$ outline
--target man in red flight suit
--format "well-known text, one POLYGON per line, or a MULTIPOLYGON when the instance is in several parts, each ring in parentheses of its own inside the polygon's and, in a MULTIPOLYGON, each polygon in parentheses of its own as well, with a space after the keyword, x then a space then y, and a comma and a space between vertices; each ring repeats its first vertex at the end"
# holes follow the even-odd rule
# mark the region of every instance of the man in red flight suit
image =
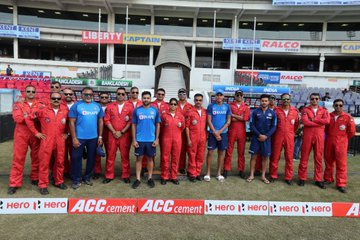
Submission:
POLYGON ((162 138, 160 139, 161 149, 162 147, 161 156, 161 184, 164 186, 169 179, 176 185, 179 185, 177 178, 179 159, 181 150, 182 140, 181 136, 182 132, 185 128, 185 120, 182 114, 177 109, 178 102, 176 98, 171 98, 169 102, 170 110, 165 112, 161 116, 161 126, 162 138), (170 171, 170 178, 169 175, 169 169, 170 171))
POLYGON ((201 181, 201 171, 204 161, 207 138, 206 128, 207 126, 207 115, 206 110, 202 106, 203 98, 203 94, 197 93, 194 97, 194 108, 190 109, 186 118, 186 128, 185 130, 187 138, 188 154, 188 173, 190 182, 195 182, 196 180, 201 181))
POLYGON ((237 146, 238 160, 237 158, 238 165, 237 169, 241 178, 245 179, 245 172, 244 174, 245 166, 245 159, 244 152, 245 154, 246 132, 246 123, 250 118, 250 110, 248 106, 243 102, 243 93, 240 89, 235 92, 235 101, 230 104, 232 115, 231 123, 229 127, 228 138, 228 148, 226 151, 224 163, 224 170, 223 175, 226 179, 231 168, 233 151, 235 142, 237 142, 237 146))
POLYGON ((354 121, 351 116, 343 112, 343 107, 344 103, 342 99, 336 99, 333 104, 335 111, 330 114, 330 124, 325 127, 326 131, 325 154, 325 167, 324 180, 328 183, 334 182, 333 171, 334 173, 334 163, 336 166, 336 187, 342 194, 347 192, 346 186, 347 182, 347 158, 348 140, 354 136, 356 131, 354 121))
POLYGON ((278 107, 274 110, 277 116, 277 127, 275 132, 272 138, 272 151, 270 159, 270 182, 273 182, 278 179, 278 165, 280 158, 282 149, 284 148, 285 166, 285 173, 284 180, 288 185, 292 185, 293 169, 293 162, 294 142, 295 132, 299 125, 299 118, 298 111, 295 107, 291 106, 291 99, 290 94, 285 93, 281 95, 282 107, 278 107))
POLYGON ((32 120, 27 119, 26 121, 30 121, 28 124, 30 129, 34 135, 41 139, 40 148, 41 158, 39 162, 39 190, 42 195, 46 195, 49 194, 48 188, 49 182, 49 171, 50 161, 54 152, 54 168, 53 175, 55 183, 55 186, 63 190, 68 189, 64 182, 63 176, 64 172, 65 143, 68 136, 67 118, 68 114, 68 108, 62 105, 61 102, 62 97, 60 93, 53 92, 50 96, 51 104, 42 107, 35 113, 33 117, 39 119, 41 126, 41 133, 34 126, 32 120))
MULTIPOLYGON (((34 136, 28 127, 25 120, 27 118, 34 112, 38 110, 40 104, 35 98, 35 94, 36 90, 34 86, 28 85, 25 89, 25 97, 23 101, 16 102, 13 107, 12 115, 16 125, 14 133, 13 152, 13 159, 11 168, 10 173, 8 194, 12 195, 16 192, 18 188, 22 186, 23 182, 23 173, 26 156, 29 145, 31 150, 30 156, 31 158, 31 174, 30 172, 31 183, 34 185, 38 185, 38 180, 39 162, 38 155, 40 142, 38 138, 34 136)), ((40 125, 37 121, 36 126, 39 131, 40 129, 40 125)))
POLYGON ((108 138, 108 154, 106 164, 105 178, 103 181, 104 184, 111 182, 115 177, 114 173, 116 154, 118 147, 121 155, 122 175, 121 177, 125 183, 130 183, 130 159, 129 154, 131 146, 131 130, 128 129, 131 127, 131 123, 133 108, 133 106, 125 101, 126 93, 125 88, 121 87, 116 90, 116 101, 107 105, 104 118, 105 124, 108 128, 110 132, 108 138))
MULTIPOLYGON (((262 161, 263 159, 261 154, 258 154, 256 159, 255 172, 254 176, 260 176, 262 171, 262 161)), ((269 109, 270 109, 274 111, 277 107, 276 96, 274 95, 270 95, 269 102, 269 109)))
MULTIPOLYGON (((185 120, 190 109, 194 107, 189 103, 187 101, 187 93, 186 89, 182 88, 178 90, 178 99, 179 97, 177 111, 179 111, 185 118, 185 120)), ((186 160, 187 146, 187 142, 186 131, 182 131, 182 145, 179 162, 179 171, 182 175, 186 173, 185 167, 186 169, 186 160)))
MULTIPOLYGON (((96 155, 95 160, 94 174, 93 179, 99 179, 100 176, 102 171, 101 162, 101 157, 98 155, 96 155)), ((110 101, 110 97, 108 93, 103 92, 103 93, 100 94, 100 104, 102 108, 104 113, 110 101)), ((108 150, 108 135, 109 133, 108 128, 104 127, 103 130, 102 136, 105 149, 106 156, 107 156, 108 150)))
MULTIPOLYGON (((64 177, 66 177, 71 178, 71 173, 72 147, 73 149, 72 138, 70 137, 68 137, 65 144, 65 149, 64 168, 64 177)), ((69 88, 65 88, 63 91, 63 96, 64 96, 62 104, 64 106, 69 110, 73 106, 74 102, 73 100, 74 94, 73 90, 69 88)), ((67 124, 69 124, 69 121, 67 121, 67 124)), ((70 134, 67 135, 70 136, 70 134)))
POLYGON ((325 125, 329 124, 330 120, 328 111, 324 108, 319 106, 320 95, 317 93, 312 93, 310 96, 310 105, 305 107, 302 112, 302 121, 304 125, 303 144, 302 142, 301 157, 298 172, 298 179, 299 177, 298 186, 304 186, 307 178, 307 170, 309 157, 312 147, 314 150, 314 177, 315 185, 323 189, 327 189, 322 179, 323 170, 322 163, 322 159, 324 148, 324 135, 325 125))
POLYGON ((136 108, 138 108, 136 107, 142 106, 142 101, 138 98, 139 94, 139 90, 138 87, 135 86, 130 89, 130 97, 128 101, 126 102, 132 105, 134 110, 136 108))

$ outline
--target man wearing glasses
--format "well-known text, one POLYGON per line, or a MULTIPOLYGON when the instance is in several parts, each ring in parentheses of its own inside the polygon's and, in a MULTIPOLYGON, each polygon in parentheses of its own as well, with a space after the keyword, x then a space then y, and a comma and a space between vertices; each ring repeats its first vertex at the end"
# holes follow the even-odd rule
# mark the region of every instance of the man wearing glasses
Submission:
POLYGON ((298 172, 298 186, 304 186, 307 179, 307 170, 309 157, 312 147, 314 150, 314 177, 315 185, 323 189, 327 188, 322 180, 323 168, 322 163, 322 159, 324 148, 324 135, 325 125, 329 124, 330 120, 329 114, 327 110, 319 105, 320 96, 319 93, 312 93, 310 96, 310 105, 305 107, 302 112, 302 121, 304 125, 304 129, 302 146, 300 162, 298 172))
MULTIPOLYGON (((185 88, 182 88, 178 90, 178 99, 179 97, 177 111, 178 111, 186 118, 189 111, 189 110, 193 108, 191 104, 187 102, 187 92, 185 88)), ((186 131, 182 131, 182 144, 180 156, 179 161, 179 171, 182 175, 186 173, 185 167, 186 169, 186 160, 187 146, 187 142, 186 131)))
POLYGON ((343 111, 344 100, 340 99, 336 99, 333 103, 334 111, 330 115, 330 124, 325 127, 327 136, 325 144, 325 167, 324 180, 330 184, 334 182, 334 163, 336 167, 336 186, 338 190, 342 193, 346 193, 347 191, 346 187, 347 183, 347 158, 348 140, 352 138, 355 134, 355 126, 353 118, 349 115, 343 111))
MULTIPOLYGON (((22 186, 23 182, 23 173, 26 156, 28 148, 29 146, 31 151, 30 155, 31 159, 31 172, 30 174, 31 184, 37 186, 38 184, 39 162, 38 153, 39 151, 40 141, 30 130, 25 120, 40 108, 41 103, 35 100, 35 96, 36 90, 34 86, 28 85, 25 89, 25 98, 21 101, 14 103, 12 115, 14 120, 16 124, 14 132, 13 153, 13 159, 11 168, 10 173, 8 194, 12 195, 22 186)), ((36 129, 40 132, 40 125, 38 121, 35 124, 36 129)))
MULTIPOLYGON (((100 156, 96 154, 95 161, 94 174, 93 179, 99 179, 100 176, 102 171, 101 162, 101 158, 100 156)), ((104 113, 110 101, 110 97, 108 93, 104 92, 102 92, 99 97, 100 99, 100 104, 104 113)), ((102 138, 105 149, 106 156, 107 156, 108 150, 108 132, 109 134, 108 128, 104 127, 103 129, 102 138)))
POLYGON ((227 131, 231 121, 231 110, 228 104, 223 103, 224 95, 224 90, 220 89, 216 91, 216 102, 209 105, 207 109, 207 123, 210 129, 209 132, 208 142, 207 165, 207 172, 205 176, 204 175, 204 180, 208 182, 210 181, 210 173, 212 156, 215 149, 218 149, 218 165, 216 179, 221 182, 225 180, 222 175, 222 170, 224 163, 224 159, 225 151, 228 146, 228 136, 227 131))
POLYGON ((138 188, 140 184, 140 178, 142 166, 142 159, 145 157, 147 160, 148 175, 148 179, 147 183, 150 188, 155 187, 155 183, 152 178, 153 169, 154 163, 154 158, 156 154, 156 148, 159 143, 160 123, 161 121, 159 111, 155 107, 151 106, 151 93, 145 90, 142 94, 142 99, 143 105, 137 108, 133 111, 132 122, 132 133, 133 139, 132 143, 135 148, 136 164, 136 179, 132 186, 133 190, 134 189, 138 188))
POLYGON ((207 120, 206 109, 202 108, 203 98, 203 94, 197 93, 194 97, 194 108, 190 109, 186 119, 185 130, 187 139, 188 155, 188 168, 189 180, 194 183, 196 180, 201 181, 201 172, 202 166, 204 162, 205 152, 207 137, 206 130, 207 124, 207 120))
POLYGON ((292 185, 293 171, 293 161, 294 143, 295 133, 299 125, 299 117, 297 109, 291 105, 291 99, 290 94, 285 93, 281 95, 282 106, 275 109, 275 111, 277 118, 277 127, 275 132, 272 138, 272 153, 270 159, 270 181, 273 182, 278 179, 278 165, 280 158, 282 149, 284 148, 285 164, 285 169, 284 180, 288 185, 292 185))
POLYGON ((231 169, 232 162, 232 158, 234 147, 235 142, 237 142, 237 148, 238 160, 237 158, 238 165, 237 169, 241 178, 245 179, 245 172, 244 174, 245 166, 245 159, 244 152, 245 154, 246 132, 246 123, 250 118, 250 110, 248 106, 243 102, 243 93, 240 89, 235 92, 235 101, 230 104, 232 114, 231 123, 229 127, 229 131, 228 135, 229 139, 229 144, 228 148, 226 152, 224 163, 224 171, 223 176, 227 179, 228 173, 231 169))
POLYGON ((91 178, 93 173, 96 151, 97 146, 103 144, 102 138, 104 113, 100 105, 93 101, 93 90, 89 86, 82 89, 82 101, 79 101, 74 104, 69 111, 70 129, 73 144, 72 161, 72 182, 73 180, 72 188, 75 189, 80 188, 82 179, 86 185, 92 186, 91 178), (83 152, 85 145, 88 152, 85 175, 82 177, 82 160, 83 152))
POLYGON ((130 89, 130 100, 129 98, 128 103, 129 103, 133 106, 133 110, 134 109, 142 105, 142 101, 138 98, 139 94, 139 89, 135 86, 130 89))
POLYGON ((121 159, 122 173, 121 177, 125 183, 130 183, 130 159, 129 154, 131 146, 131 129, 130 131, 133 108, 131 104, 126 103, 125 99, 126 97, 126 93, 125 88, 121 87, 116 90, 116 101, 109 104, 106 109, 104 119, 105 125, 110 131, 108 142, 108 153, 106 163, 105 179, 103 181, 104 184, 111 182, 115 177, 114 171, 115 167, 115 162, 117 149, 121 150, 120 151, 121 159))
POLYGON ((65 143, 68 136, 66 131, 67 125, 68 108, 62 105, 61 104, 61 94, 55 92, 50 95, 51 104, 42 108, 31 117, 38 119, 41 125, 41 132, 36 129, 31 119, 28 124, 30 129, 34 135, 41 139, 40 147, 41 159, 39 162, 39 190, 42 195, 46 195, 49 194, 48 188, 49 182, 49 168, 52 155, 54 154, 54 166, 56 166, 53 171, 54 183, 55 186, 63 190, 67 189, 67 187, 64 183, 64 165, 65 143))
MULTIPOLYGON (((66 141, 65 148, 64 170, 64 176, 71 178, 71 169, 72 151, 72 141, 71 137, 68 137, 66 141)), ((74 93, 72 89, 70 88, 66 88, 63 90, 64 102, 63 100, 63 105, 66 106, 70 111, 70 109, 74 104, 75 103, 73 99, 74 95, 74 93)), ((67 124, 69 124, 69 121, 67 121, 67 124)))
POLYGON ((156 95, 156 99, 152 102, 151 101, 151 106, 152 106, 158 109, 159 113, 161 114, 169 110, 169 105, 168 103, 164 101, 165 95, 165 90, 163 88, 159 88, 157 91, 156 95))

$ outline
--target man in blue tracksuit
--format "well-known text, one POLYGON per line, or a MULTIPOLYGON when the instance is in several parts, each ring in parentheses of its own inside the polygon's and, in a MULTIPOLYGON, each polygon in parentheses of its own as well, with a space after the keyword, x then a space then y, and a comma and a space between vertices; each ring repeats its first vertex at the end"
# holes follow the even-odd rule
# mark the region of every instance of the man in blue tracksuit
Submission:
POLYGON ((269 108, 269 99, 270 95, 264 94, 260 95, 261 107, 256 109, 251 113, 250 124, 250 128, 252 132, 252 136, 251 141, 249 152, 251 154, 250 167, 250 175, 247 180, 250 184, 254 179, 255 166, 257 154, 261 154, 263 158, 262 161, 262 174, 261 178, 264 183, 268 185, 269 181, 265 176, 266 170, 268 167, 269 162, 269 158, 271 154, 271 135, 275 132, 277 123, 277 118, 275 112, 269 108))

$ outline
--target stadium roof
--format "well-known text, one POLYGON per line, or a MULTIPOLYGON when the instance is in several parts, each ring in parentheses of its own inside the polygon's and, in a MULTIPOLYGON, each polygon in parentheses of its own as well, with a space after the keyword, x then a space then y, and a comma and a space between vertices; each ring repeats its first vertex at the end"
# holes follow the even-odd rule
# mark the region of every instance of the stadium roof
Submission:
POLYGON ((76 11, 80 9, 84 11, 95 11, 101 7, 105 12, 118 13, 125 13, 124 9, 129 6, 129 14, 154 14, 160 16, 170 16, 179 15, 193 17, 193 16, 202 17, 211 17, 215 9, 219 18, 228 19, 232 19, 235 15, 240 20, 248 21, 253 19, 256 15, 263 21, 288 21, 317 22, 330 21, 334 22, 349 21, 355 21, 360 22, 359 14, 360 6, 273 6, 271 0, 264 0, 260 1, 252 0, 198 0, 194 1, 188 0, 30 0, 0 0, 0 4, 14 5, 30 7, 37 7, 45 9, 54 9, 76 11))

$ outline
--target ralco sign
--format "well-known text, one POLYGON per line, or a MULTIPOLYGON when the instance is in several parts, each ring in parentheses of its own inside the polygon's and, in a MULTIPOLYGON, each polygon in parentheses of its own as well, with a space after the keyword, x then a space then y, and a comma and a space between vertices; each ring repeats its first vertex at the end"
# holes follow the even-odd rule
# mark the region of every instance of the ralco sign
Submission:
POLYGON ((271 52, 300 52, 300 50, 301 42, 297 41, 277 40, 261 40, 261 44, 260 51, 271 52))

